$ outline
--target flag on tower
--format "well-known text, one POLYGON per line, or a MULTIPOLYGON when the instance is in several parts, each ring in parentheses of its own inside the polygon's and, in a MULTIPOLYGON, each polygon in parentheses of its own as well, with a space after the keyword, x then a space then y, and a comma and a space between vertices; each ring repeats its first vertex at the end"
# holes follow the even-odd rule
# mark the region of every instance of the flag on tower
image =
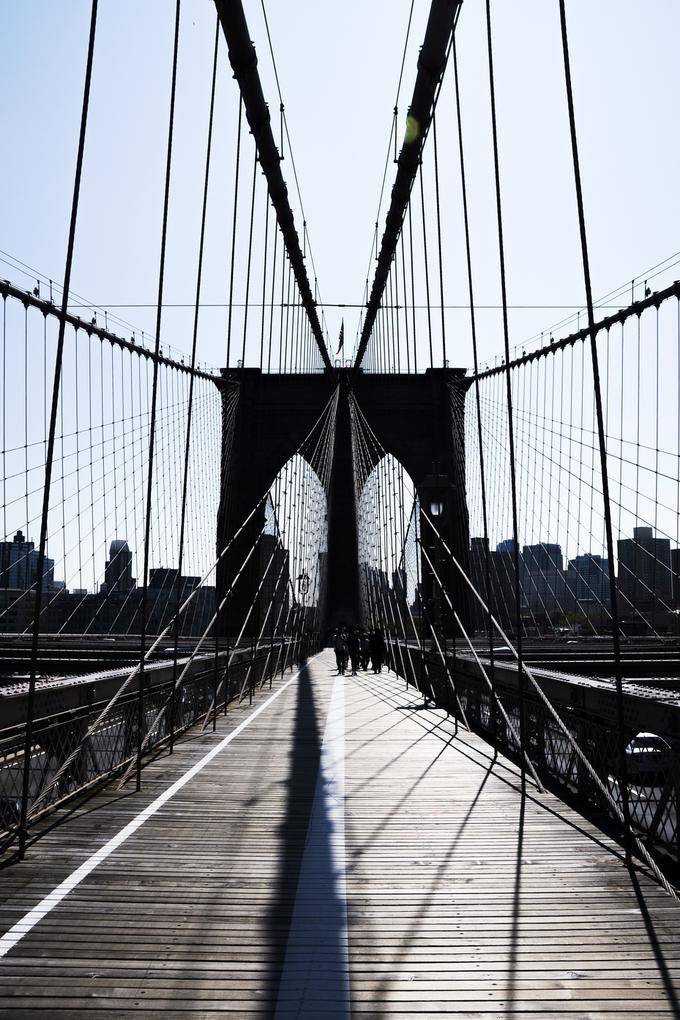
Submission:
POLYGON ((344 344, 344 318, 343 318, 339 335, 339 342, 337 351, 335 355, 339 354, 344 344))

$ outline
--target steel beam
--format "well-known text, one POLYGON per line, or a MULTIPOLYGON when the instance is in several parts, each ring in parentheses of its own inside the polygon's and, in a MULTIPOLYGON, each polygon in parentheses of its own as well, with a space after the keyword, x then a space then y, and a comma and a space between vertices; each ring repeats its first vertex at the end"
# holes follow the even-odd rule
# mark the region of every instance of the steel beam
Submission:
MULTIPOLYGON (((542 347, 528 353, 524 353, 508 362, 511 370, 552 354, 578 342, 582 342, 590 338, 592 332, 597 334, 604 330, 610 330, 613 326, 625 323, 630 318, 641 315, 646 309, 653 307, 659 308, 662 303, 672 297, 680 300, 680 281, 674 281, 668 287, 632 304, 605 318, 594 323, 593 327, 587 326, 556 341, 551 341, 542 347)), ((470 377, 470 383, 507 372, 505 363, 493 368, 484 370, 470 377)))
POLYGON ((228 48, 229 60, 240 89, 249 126, 257 148, 258 158, 267 182, 269 193, 298 286, 322 359, 327 370, 333 371, 309 282, 285 182, 280 167, 281 158, 273 137, 269 110, 264 98, 258 70, 256 52, 251 40, 241 0, 214 0, 228 48))
MULTIPOLYGON (((114 345, 152 361, 178 371, 214 382, 219 382, 220 377, 198 369, 192 369, 190 365, 164 356, 131 340, 126 339, 83 319, 79 316, 66 313, 63 320, 77 330, 82 330, 90 336, 95 336, 114 345)), ((59 320, 63 317, 61 308, 49 300, 37 297, 29 291, 24 291, 5 280, 0 280, 0 297, 4 299, 8 298, 16 298, 27 307, 33 307, 41 311, 46 316, 51 316, 59 320)))
POLYGON ((463 0, 432 0, 425 36, 418 60, 418 71, 408 114, 408 129, 397 161, 398 167, 392 193, 374 279, 369 299, 354 368, 358 370, 363 359, 388 278, 427 135, 430 126, 435 98, 445 70, 448 50, 455 22, 463 0))

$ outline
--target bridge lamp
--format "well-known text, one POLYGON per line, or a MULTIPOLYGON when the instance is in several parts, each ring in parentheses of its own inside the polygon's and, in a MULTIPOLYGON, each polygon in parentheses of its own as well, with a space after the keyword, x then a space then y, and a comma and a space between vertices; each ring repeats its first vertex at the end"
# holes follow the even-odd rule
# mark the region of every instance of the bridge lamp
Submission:
POLYGON ((435 473, 426 476, 419 487, 422 504, 428 511, 430 517, 435 518, 445 516, 451 487, 447 476, 439 472, 438 464, 434 463, 435 473))
POLYGON ((307 572, 305 571, 296 578, 298 584, 298 588, 301 598, 303 601, 308 592, 310 584, 310 578, 307 572))
POLYGON ((420 134, 420 126, 419 122, 415 117, 408 115, 406 119, 406 126, 404 138, 404 142, 409 145, 414 143, 418 138, 420 134))

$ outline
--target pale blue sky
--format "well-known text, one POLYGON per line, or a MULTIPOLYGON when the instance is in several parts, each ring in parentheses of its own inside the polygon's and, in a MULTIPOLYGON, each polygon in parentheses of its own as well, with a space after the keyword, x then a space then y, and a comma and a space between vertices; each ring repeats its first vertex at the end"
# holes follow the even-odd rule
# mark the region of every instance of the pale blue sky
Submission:
MULTIPOLYGON (((322 296, 333 303, 361 301, 409 8, 408 0, 335 3, 269 1, 268 15, 322 296)), ((632 0, 569 0, 568 7, 576 103, 595 293, 604 293, 678 250, 677 133, 672 129, 680 74, 676 55, 680 9, 672 0, 656 0, 643 7, 632 0)), ((98 303, 154 303, 156 294, 162 181, 174 4, 167 0, 102 0, 73 288, 98 303)), ((552 0, 499 0, 493 5, 509 297, 511 304, 573 304, 582 300, 561 57, 557 3, 552 0)), ((3 145, 0 247, 56 279, 62 274, 89 9, 86 0, 63 3, 2 1, 4 25, 0 40, 3 145)), ((214 13, 209 0, 185 0, 183 7, 178 104, 166 296, 168 302, 192 302, 214 13)), ((482 304, 498 302, 483 2, 466 0, 460 17, 459 40, 478 301, 482 304)), ((223 48, 204 293, 206 301, 224 302, 227 288, 236 93, 223 48)), ((446 86, 439 106, 447 302, 463 304, 466 298, 451 88, 446 86)), ((267 96, 274 112, 278 106, 259 1, 248 0, 246 8, 267 96)), ((399 111, 403 119, 429 3, 416 0, 399 111)), ((223 361, 225 312, 206 312, 200 343, 204 359, 216 365, 223 361)), ((559 311, 517 311, 511 316, 511 342, 518 343, 563 317, 559 311)), ((446 318, 452 361, 470 364, 466 312, 451 311, 446 318)), ((186 350, 190 311, 167 312, 164 339, 186 350)), ((481 311, 481 349, 489 357, 501 348, 497 314, 481 311)), ((348 338, 355 334, 359 312, 328 308, 326 317, 334 339, 344 313, 348 338)), ((146 331, 153 329, 153 310, 131 309, 122 315, 146 331)), ((251 150, 245 145, 242 192, 250 187, 251 150)), ((295 200, 291 163, 287 158, 282 167, 295 200)))
MULTIPOLYGON (((350 351, 360 312, 329 305, 361 302, 377 215, 382 234, 386 205, 378 212, 378 199, 411 0, 348 0, 342 5, 306 0, 268 0, 267 10, 315 264, 333 349, 343 316, 350 351)), ((673 0, 567 0, 570 43, 594 290, 599 297, 679 251, 678 141, 674 123, 680 82, 680 6, 673 0)), ((72 290, 96 303, 114 311, 132 325, 116 332, 154 329, 174 7, 172 0, 101 0, 72 290)), ((511 309, 510 342, 517 346, 566 316, 584 299, 568 133, 557 0, 494 0, 494 37, 509 302, 513 305, 553 305, 565 308, 511 309)), ((57 281, 63 273, 90 8, 89 0, 0 0, 0 137, 0 249, 57 281)), ((193 303, 215 13, 211 0, 183 0, 165 301, 193 303)), ((499 292, 483 1, 464 0, 458 31, 476 294, 479 305, 498 305, 499 292)), ((224 304, 228 291, 237 92, 222 44, 203 294, 206 303, 224 304)), ((446 303, 465 305, 467 298, 452 81, 448 73, 438 109, 446 303)), ((205 308, 201 318, 198 359, 216 367, 225 362, 226 308, 205 308)), ((278 101, 259 0, 246 0, 245 6, 278 136, 278 101)), ((416 0, 399 105, 400 132, 411 93, 429 2, 416 0)), ((468 314, 463 307, 446 312, 448 356, 453 364, 471 366, 468 314)), ((162 342, 189 352, 192 309, 165 309, 162 342)), ((499 310, 479 309, 478 324, 481 358, 493 358, 503 349, 499 310)), ((251 140, 244 141, 239 234, 243 246, 253 157, 251 140)), ((264 206, 259 181, 252 290, 259 295, 264 206)), ((17 446, 22 444, 23 403, 9 385, 7 410, 17 446)), ((113 526, 109 513, 98 534, 94 574, 100 574, 113 526)), ((300 234, 303 222, 287 150, 283 168, 300 234)), ((244 297, 245 247, 240 248, 235 299, 244 297)), ((0 262, 0 275, 32 288, 33 280, 0 262)), ((259 319, 251 315, 248 362, 259 347, 259 319)), ((423 164, 428 193, 432 195, 432 157, 429 143, 423 164)), ((21 318, 14 316, 10 343, 21 351, 21 318)), ((427 345, 422 311, 418 320, 421 367, 427 345)), ((155 563, 175 562, 170 548, 157 550, 155 563)), ((235 345, 240 348, 241 311, 234 320, 235 345)), ((672 391, 672 430, 676 430, 677 390, 672 391)), ((434 212, 429 209, 430 243, 434 251, 434 212)), ((672 267, 652 288, 679 275, 672 267)), ((389 162, 385 201, 395 170, 389 162)), ((12 370, 23 378, 23 366, 14 359, 12 370)), ((628 304, 629 291, 613 303, 628 304)), ((621 523, 627 535, 634 522, 621 523)))

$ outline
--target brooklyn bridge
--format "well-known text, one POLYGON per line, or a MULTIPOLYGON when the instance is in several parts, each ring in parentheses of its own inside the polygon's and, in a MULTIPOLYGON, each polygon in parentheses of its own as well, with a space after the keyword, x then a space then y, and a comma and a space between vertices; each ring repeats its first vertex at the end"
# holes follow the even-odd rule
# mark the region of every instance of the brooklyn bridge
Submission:
POLYGON ((387 1016, 680 1017, 680 286, 666 240, 677 236, 676 156, 665 116, 649 106, 625 139, 638 155, 615 159, 615 104, 651 78, 669 110, 678 12, 661 0, 642 16, 606 0, 611 20, 573 0, 466 0, 349 5, 325 14, 300 0, 285 13, 252 0, 135 4, 80 0, 76 5, 9 12, 2 46, 6 100, 2 264, 2 516, 0 551, 0 1015, 10 1017, 312 1017, 387 1016), (329 112, 317 120, 283 100, 298 77, 311 105, 322 95, 329 112), (599 289, 639 249, 622 285, 599 289), (341 155, 326 158, 333 120, 341 155))

